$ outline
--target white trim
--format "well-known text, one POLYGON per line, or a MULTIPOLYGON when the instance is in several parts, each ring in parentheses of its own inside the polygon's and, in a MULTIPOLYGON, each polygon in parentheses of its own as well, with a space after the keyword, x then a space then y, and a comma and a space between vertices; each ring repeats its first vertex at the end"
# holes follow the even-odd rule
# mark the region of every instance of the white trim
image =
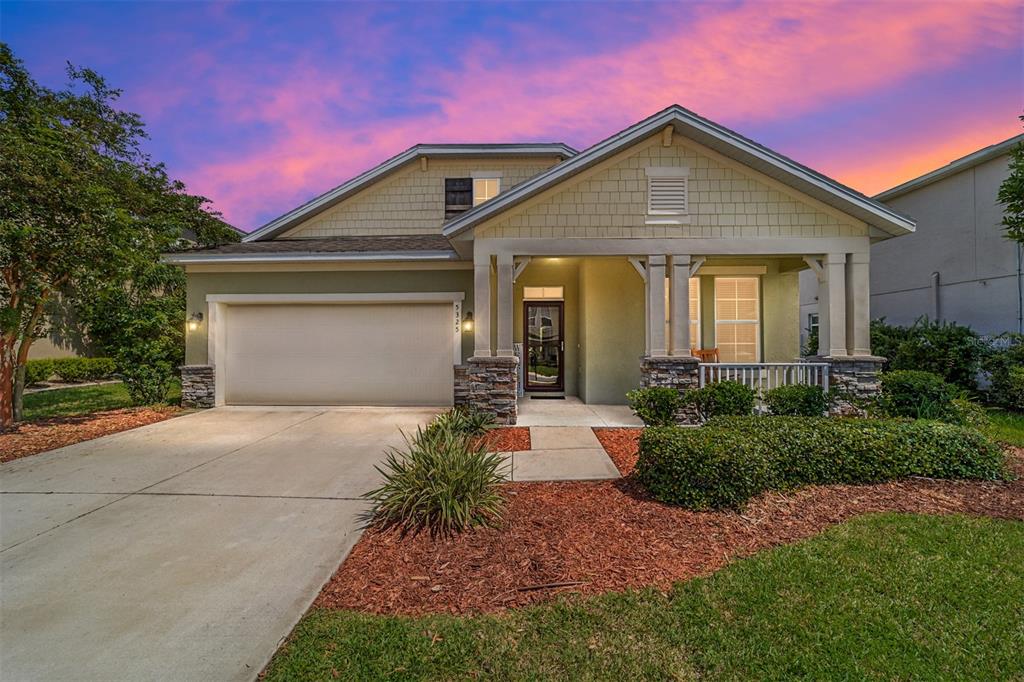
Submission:
POLYGON ((527 256, 522 258, 516 258, 513 273, 513 282, 515 282, 529 264, 531 261, 531 257, 527 256))
POLYGON ((635 257, 629 257, 628 260, 645 283, 647 280, 646 264, 641 258, 635 257))
POLYGON ((205 300, 209 303, 234 304, 256 304, 321 303, 325 304, 346 303, 430 303, 463 301, 466 295, 462 292, 390 292, 388 293, 319 293, 277 294, 208 294, 205 300))
POLYGON ((433 261, 458 260, 458 255, 448 251, 424 251, 400 252, 354 252, 332 253, 303 252, 295 253, 243 254, 187 254, 189 253, 161 255, 161 261, 170 264, 228 263, 270 263, 293 262, 348 262, 371 261, 433 261))
POLYGON ((691 237, 667 238, 570 238, 560 239, 506 238, 479 238, 474 240, 474 249, 483 253, 493 254, 511 252, 518 256, 607 256, 611 255, 640 256, 650 253, 688 253, 694 256, 756 255, 760 256, 777 255, 797 256, 802 254, 827 252, 866 253, 870 248, 870 239, 864 237, 727 237, 705 238, 691 237))
POLYGON ((706 275, 733 276, 738 277, 763 275, 767 274, 767 265, 736 265, 732 266, 726 265, 720 265, 718 266, 706 266, 701 269, 701 274, 706 275))
POLYGON ((496 179, 500 180, 503 179, 504 172, 500 170, 472 170, 470 174, 471 179, 496 179))
POLYGON ((706 261, 706 256, 697 256, 692 258, 689 267, 689 277, 692 278, 697 276, 698 271, 700 271, 704 265, 706 261))

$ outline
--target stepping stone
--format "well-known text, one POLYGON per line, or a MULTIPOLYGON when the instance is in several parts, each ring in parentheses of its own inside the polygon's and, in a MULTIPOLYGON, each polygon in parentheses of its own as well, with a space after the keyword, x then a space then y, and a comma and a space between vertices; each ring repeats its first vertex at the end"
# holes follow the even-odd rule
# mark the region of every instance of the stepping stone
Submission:
POLYGON ((619 478, 619 471, 603 449, 558 449, 536 450, 516 452, 513 457, 513 481, 522 481, 598 480, 619 478))
POLYGON ((531 449, 536 450, 585 449, 598 449, 603 450, 601 445, 591 427, 530 427, 531 449))

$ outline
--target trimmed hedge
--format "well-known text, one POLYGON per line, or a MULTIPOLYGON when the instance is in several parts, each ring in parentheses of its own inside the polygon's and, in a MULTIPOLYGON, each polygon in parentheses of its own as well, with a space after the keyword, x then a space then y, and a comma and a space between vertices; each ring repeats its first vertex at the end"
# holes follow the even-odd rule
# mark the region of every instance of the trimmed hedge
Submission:
POLYGON ((779 386, 766 392, 764 398, 770 414, 786 416, 822 416, 828 409, 828 398, 820 386, 795 384, 779 386))
POLYGON ((662 427, 646 429, 641 436, 638 462, 635 472, 636 479, 659 501, 698 510, 737 507, 765 490, 785 490, 813 484, 854 484, 873 483, 915 476, 948 479, 998 480, 1007 478, 1004 455, 996 444, 975 430, 940 422, 771 416, 714 418, 701 428, 662 427))
POLYGON ((41 359, 29 360, 26 364, 26 386, 46 381, 55 375, 63 381, 70 383, 101 380, 111 377, 116 371, 115 362, 109 358, 67 357, 69 358, 41 359))
POLYGON ((676 388, 655 386, 636 389, 625 394, 629 404, 635 415, 641 419, 646 426, 668 426, 676 423, 676 414, 683 405, 683 399, 681 394, 676 388))
POLYGON ((49 379, 54 373, 54 367, 53 360, 49 359, 38 359, 36 360, 27 360, 25 367, 25 385, 27 386, 43 382, 49 379))
POLYGON ((739 382, 728 380, 724 380, 708 384, 702 388, 686 391, 682 398, 685 404, 694 406, 700 416, 704 420, 720 416, 744 416, 752 414, 754 409, 756 396, 754 390, 739 382))

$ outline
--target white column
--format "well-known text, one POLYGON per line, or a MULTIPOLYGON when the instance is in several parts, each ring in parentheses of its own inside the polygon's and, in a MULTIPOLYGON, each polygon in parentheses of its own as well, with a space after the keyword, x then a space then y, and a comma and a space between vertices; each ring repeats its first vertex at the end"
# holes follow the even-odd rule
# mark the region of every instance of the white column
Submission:
POLYGON ((491 357, 490 320, 490 275, 491 267, 489 254, 474 254, 474 357, 491 357))
POLYGON ((689 301, 690 303, 689 287, 690 255, 673 255, 671 262, 670 294, 671 314, 670 355, 675 356, 691 357, 690 320, 689 301))
POLYGON ((862 253, 851 253, 848 258, 846 269, 846 308, 847 330, 847 348, 850 355, 862 356, 871 354, 870 341, 870 279, 869 274, 870 252, 866 251, 862 253))
POLYGON ((846 312, 845 308, 846 254, 827 254, 824 265, 824 290, 819 289, 819 354, 831 356, 847 356, 846 339, 846 312))
POLYGON ((667 347, 665 335, 666 315, 665 295, 666 259, 665 255, 651 255, 647 257, 648 299, 648 337, 650 341, 649 355, 655 357, 662 357, 667 355, 667 347))
POLYGON ((497 356, 514 356, 513 341, 513 277, 514 271, 513 258, 512 254, 498 254, 497 262, 497 356))

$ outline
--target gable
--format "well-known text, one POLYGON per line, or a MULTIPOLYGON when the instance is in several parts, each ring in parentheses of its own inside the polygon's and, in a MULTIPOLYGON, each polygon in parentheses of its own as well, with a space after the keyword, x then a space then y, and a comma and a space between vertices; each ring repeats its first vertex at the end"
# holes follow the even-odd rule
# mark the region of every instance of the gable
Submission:
POLYGON ((521 158, 427 159, 425 171, 420 161, 413 162, 389 176, 370 185, 359 192, 276 237, 280 239, 296 239, 351 236, 441 234, 444 221, 444 178, 472 177, 474 173, 492 172, 501 179, 501 193, 506 191, 561 161, 557 156, 535 158, 521 158))
POLYGON ((868 226, 864 222, 681 135, 673 135, 667 147, 661 134, 652 134, 598 164, 479 224, 474 231, 476 237, 509 238, 606 238, 727 237, 839 237, 868 235, 868 226), (688 178, 688 224, 648 224, 647 168, 687 168, 688 178))

